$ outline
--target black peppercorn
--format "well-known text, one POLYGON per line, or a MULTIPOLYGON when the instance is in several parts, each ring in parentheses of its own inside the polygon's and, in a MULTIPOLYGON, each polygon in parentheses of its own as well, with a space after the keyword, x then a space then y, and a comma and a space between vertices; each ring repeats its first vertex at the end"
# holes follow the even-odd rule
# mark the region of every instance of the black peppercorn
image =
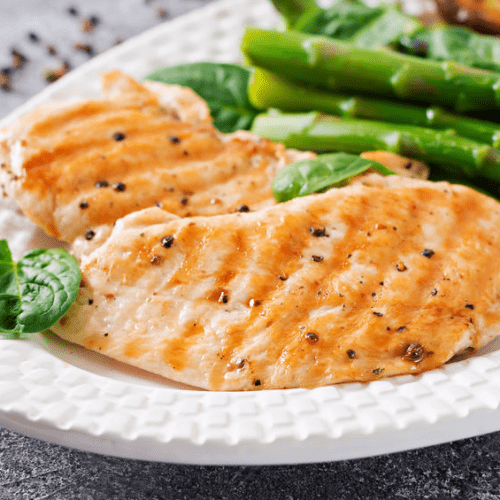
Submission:
POLYGON ((310 227, 310 233, 315 237, 328 237, 328 235, 325 228, 318 228, 310 227))
POLYGON ((121 141, 125 139, 125 134, 121 132, 117 132, 113 135, 113 139, 116 141, 121 141))
POLYGON ((161 240, 161 245, 165 248, 169 248, 173 245, 174 239, 174 237, 170 235, 165 237, 161 240))
POLYGON ((431 258, 434 254, 435 252, 432 250, 428 249, 424 249, 421 253, 421 255, 426 256, 424 257, 431 258))
POLYGON ((317 334, 313 332, 308 332, 305 337, 308 342, 312 344, 317 343, 319 340, 319 338, 317 334))

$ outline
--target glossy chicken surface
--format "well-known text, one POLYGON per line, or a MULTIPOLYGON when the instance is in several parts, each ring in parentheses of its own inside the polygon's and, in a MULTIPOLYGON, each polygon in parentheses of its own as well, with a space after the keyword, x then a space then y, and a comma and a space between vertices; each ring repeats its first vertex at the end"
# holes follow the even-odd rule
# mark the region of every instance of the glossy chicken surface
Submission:
POLYGON ((395 176, 383 177, 373 174, 347 187, 296 199, 255 212, 205 217, 180 218, 153 207, 118 220, 108 241, 81 260, 83 283, 76 304, 52 330, 61 337, 111 357, 183 383, 211 390, 252 390, 318 386, 348 381, 368 381, 399 374, 414 374, 441 366, 457 353, 476 351, 500 333, 500 205, 494 200, 465 187, 395 176))
POLYGON ((293 160, 315 156, 310 153, 287 151, 283 145, 261 140, 247 132, 221 134, 213 127, 207 104, 190 89, 151 82, 141 84, 119 71, 113 71, 102 75, 103 99, 46 104, 26 114, 15 123, 0 130, 0 185, 7 194, 16 201, 24 213, 50 235, 71 243, 78 237, 90 240, 100 232, 106 233, 118 218, 142 208, 157 206, 180 216, 211 215, 247 210, 256 210, 274 203, 270 185, 277 171, 293 160))

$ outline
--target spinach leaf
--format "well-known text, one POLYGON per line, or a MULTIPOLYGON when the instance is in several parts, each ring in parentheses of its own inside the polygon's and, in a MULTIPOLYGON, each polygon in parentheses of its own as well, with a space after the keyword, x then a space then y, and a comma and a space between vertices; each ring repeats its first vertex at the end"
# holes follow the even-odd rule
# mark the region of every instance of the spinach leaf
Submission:
POLYGON ((215 127, 222 132, 226 133, 244 129, 249 129, 258 111, 250 103, 247 90, 250 73, 249 69, 233 64, 229 64, 205 62, 199 62, 167 67, 157 70, 148 75, 144 79, 170 84, 175 84, 191 88, 208 103, 215 127))
POLYGON ((60 249, 38 249, 27 253, 17 263, 13 261, 10 249, 6 240, 0 240, 0 334, 7 334, 15 338, 24 333, 34 333, 42 331, 53 325, 66 313, 78 294, 81 275, 77 260, 64 250, 60 249))
POLYGON ((393 175, 393 172, 380 163, 362 158, 356 155, 344 153, 322 154, 314 158, 297 161, 289 165, 279 172, 273 182, 273 196, 279 202, 287 201, 293 198, 307 195, 334 187, 340 187, 346 184, 348 180, 372 168, 384 175, 393 175))
POLYGON ((306 11, 297 21, 294 27, 295 30, 310 34, 327 36, 341 40, 347 40, 351 37, 359 30, 364 27, 370 22, 384 13, 384 9, 380 7, 372 8, 357 0, 337 0, 333 5, 325 9, 306 11))

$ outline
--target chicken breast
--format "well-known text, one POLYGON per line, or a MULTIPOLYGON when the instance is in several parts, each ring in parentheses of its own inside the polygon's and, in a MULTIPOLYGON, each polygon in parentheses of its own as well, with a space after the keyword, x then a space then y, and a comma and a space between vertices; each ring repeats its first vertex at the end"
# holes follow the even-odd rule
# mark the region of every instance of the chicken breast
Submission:
POLYGON ((273 204, 271 185, 277 171, 292 161, 315 155, 287 150, 283 145, 260 139, 245 131, 226 135, 219 133, 212 124, 208 108, 204 101, 189 89, 150 82, 142 85, 117 70, 102 75, 104 99, 47 104, 25 115, 12 125, 0 130, 0 185, 18 204, 24 213, 50 235, 71 243, 78 237, 91 239, 98 234, 105 235, 117 219, 136 210, 157 205, 169 212, 182 216, 223 214, 240 210, 255 210, 273 204))
POLYGON ((211 390, 240 390, 312 387, 341 382, 367 381, 400 374, 415 374, 441 366, 457 353, 475 351, 500 333, 500 206, 496 201, 466 187, 394 176, 384 177, 373 174, 347 187, 296 199, 255 212, 182 219, 156 208, 139 211, 118 220, 108 241, 82 260, 83 281, 79 297, 68 313, 52 330, 60 337, 116 359, 184 383, 211 390))

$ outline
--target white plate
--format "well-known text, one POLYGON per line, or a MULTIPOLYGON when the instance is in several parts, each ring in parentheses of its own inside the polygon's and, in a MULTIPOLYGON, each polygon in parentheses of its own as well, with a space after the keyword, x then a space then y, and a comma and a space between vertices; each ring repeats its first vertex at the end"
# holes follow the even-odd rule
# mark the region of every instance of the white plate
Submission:
MULTIPOLYGON (((244 393, 211 393, 180 386, 61 341, 50 335, 35 335, 27 341, 0 340, 0 424, 34 437, 83 450, 130 458, 170 462, 208 464, 277 464, 328 461, 362 457, 426 446, 500 430, 500 342, 493 343, 476 356, 418 376, 406 376, 372 382, 306 390, 267 391, 244 393)), ((278 21, 269 0, 223 0, 164 24, 103 54, 71 72, 2 121, 2 125, 41 103, 62 98, 89 97, 98 94, 98 72, 117 67, 139 79, 158 67, 176 63, 206 60, 227 62, 240 60, 239 42, 243 26, 249 23, 271 28, 278 21)), ((29 249, 54 246, 59 243, 45 236, 18 212, 12 202, 0 200, 0 237, 8 239, 16 259, 29 249)))

